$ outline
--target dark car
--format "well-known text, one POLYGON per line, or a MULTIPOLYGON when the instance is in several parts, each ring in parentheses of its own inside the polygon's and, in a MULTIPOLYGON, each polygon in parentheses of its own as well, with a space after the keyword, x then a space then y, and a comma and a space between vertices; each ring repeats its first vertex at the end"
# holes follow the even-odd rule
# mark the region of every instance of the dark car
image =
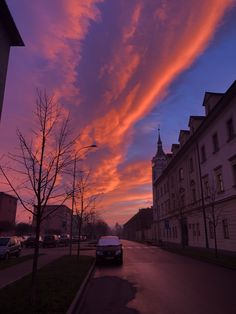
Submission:
MULTIPOLYGON (((34 236, 29 236, 24 243, 24 244, 26 248, 31 248, 35 247, 36 241, 36 237, 34 236)), ((41 236, 39 236, 39 247, 43 246, 42 245, 42 243, 43 241, 41 236)))
POLYGON ((59 237, 56 235, 45 235, 43 239, 43 241, 42 246, 45 247, 55 247, 59 246, 59 237))
POLYGON ((59 236, 59 245, 62 246, 68 246, 70 242, 70 235, 68 234, 63 234, 59 236))
POLYGON ((17 238, 17 237, 12 236, 14 237, 0 237, 0 258, 7 259, 12 256, 19 257, 19 256, 21 252, 21 246, 20 242, 17 238))
POLYGON ((123 262, 123 250, 122 245, 120 239, 116 236, 101 236, 99 240, 96 247, 96 263, 99 264, 100 262, 109 261, 114 261, 120 264, 124 263, 123 262))

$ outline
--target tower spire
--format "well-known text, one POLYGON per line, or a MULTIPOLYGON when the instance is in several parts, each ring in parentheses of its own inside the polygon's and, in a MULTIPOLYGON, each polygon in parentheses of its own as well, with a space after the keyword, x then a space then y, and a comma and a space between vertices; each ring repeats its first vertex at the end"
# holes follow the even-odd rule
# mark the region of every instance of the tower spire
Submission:
POLYGON ((160 124, 158 127, 158 137, 157 148, 157 152, 156 156, 161 156, 165 155, 164 151, 163 151, 161 138, 160 133, 160 124))

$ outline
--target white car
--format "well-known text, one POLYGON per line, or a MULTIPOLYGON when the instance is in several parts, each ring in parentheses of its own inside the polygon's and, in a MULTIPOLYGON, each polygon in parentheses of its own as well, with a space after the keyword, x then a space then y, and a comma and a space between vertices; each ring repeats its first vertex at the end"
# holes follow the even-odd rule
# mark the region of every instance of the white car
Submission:
POLYGON ((99 238, 96 248, 96 263, 99 264, 100 262, 109 261, 114 261, 120 264, 120 265, 123 264, 123 251, 122 244, 120 240, 117 236, 103 236, 99 238))

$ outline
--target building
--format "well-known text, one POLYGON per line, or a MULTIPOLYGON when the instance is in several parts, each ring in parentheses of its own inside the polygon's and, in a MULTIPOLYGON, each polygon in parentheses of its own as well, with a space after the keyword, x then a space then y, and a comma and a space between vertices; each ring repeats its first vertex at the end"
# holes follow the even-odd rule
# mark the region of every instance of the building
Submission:
POLYGON ((3 192, 0 192, 0 224, 3 225, 14 225, 16 220, 17 201, 17 198, 11 195, 7 194, 3 192))
POLYGON ((153 212, 152 208, 143 208, 138 211, 133 217, 123 225, 123 235, 125 239, 136 241, 151 241, 153 240, 152 227, 153 216, 153 212))
POLYGON ((0 60, 0 119, 1 117, 2 107, 4 96, 5 85, 7 72, 8 62, 10 50, 10 47, 15 46, 24 46, 23 41, 19 33, 5 1, 6 0, 1 0, 0 3, 0 45, 1 49, 0 60))
MULTIPOLYGON (((205 116, 191 116, 189 120, 189 130, 180 130, 179 137, 179 144, 172 144, 171 154, 165 154, 160 146, 158 148, 157 153, 152 161, 153 185, 153 203, 154 217, 153 226, 157 241, 184 247, 186 246, 215 249, 215 244, 220 251, 236 251, 236 80, 225 93, 218 93, 206 92, 203 103, 205 110, 205 116)), ((158 134, 158 145, 162 143, 158 134)))
MULTIPOLYGON (((43 235, 46 234, 69 234, 70 232, 71 209, 69 208, 65 205, 47 205, 44 210, 42 216, 46 218, 42 220, 41 225, 40 233, 43 235)), ((34 215, 33 217, 33 226, 37 225, 36 224, 36 220, 34 215)))

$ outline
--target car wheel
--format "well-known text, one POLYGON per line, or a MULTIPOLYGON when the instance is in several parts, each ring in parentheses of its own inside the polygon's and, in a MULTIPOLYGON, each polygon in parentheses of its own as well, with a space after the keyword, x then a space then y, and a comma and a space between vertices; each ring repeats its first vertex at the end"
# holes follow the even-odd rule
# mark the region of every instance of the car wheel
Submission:
POLYGON ((15 255, 17 259, 20 255, 20 252, 18 252, 15 254, 15 255))
POLYGON ((8 251, 5 255, 5 260, 8 260, 9 259, 9 255, 8 251))

